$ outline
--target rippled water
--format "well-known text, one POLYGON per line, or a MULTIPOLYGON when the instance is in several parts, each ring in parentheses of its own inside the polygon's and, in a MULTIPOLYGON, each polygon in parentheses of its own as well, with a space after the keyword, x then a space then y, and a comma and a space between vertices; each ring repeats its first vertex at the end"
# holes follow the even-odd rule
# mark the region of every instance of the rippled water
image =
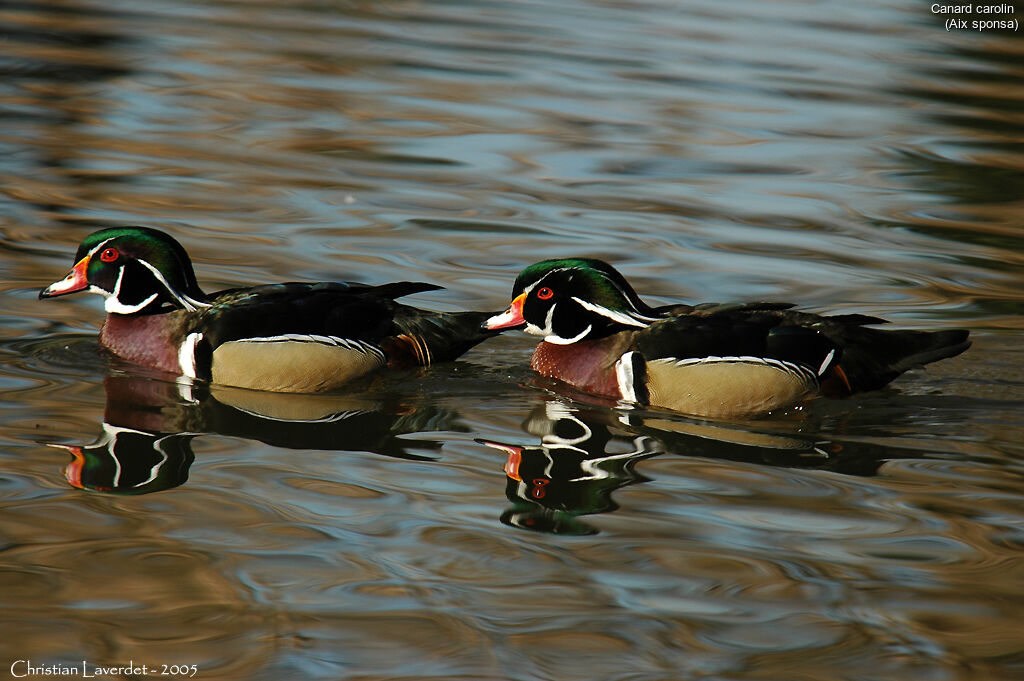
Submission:
POLYGON ((0 5, 0 400, 0 604, 0 670, 24 675, 27 665, 195 665, 201 679, 822 679, 1012 679, 1024 677, 1024 508, 1022 340, 1024 297, 1024 50, 1014 31, 949 31, 924 2, 592 2, 301 2, 21 0, 0 5), (170 230, 188 247, 206 289, 278 280, 426 280, 448 287, 409 300, 434 309, 498 309, 522 266, 543 257, 588 254, 615 261, 651 301, 784 299, 805 307, 883 315, 908 328, 972 328, 974 345, 965 355, 908 375, 885 391, 741 424, 711 423, 658 412, 616 412, 533 377, 526 366, 534 341, 516 333, 487 342, 456 363, 362 382, 342 396, 266 398, 215 388, 189 401, 159 376, 103 356, 95 340, 102 310, 92 296, 39 302, 37 290, 65 273, 80 237, 107 224, 148 224, 170 230))

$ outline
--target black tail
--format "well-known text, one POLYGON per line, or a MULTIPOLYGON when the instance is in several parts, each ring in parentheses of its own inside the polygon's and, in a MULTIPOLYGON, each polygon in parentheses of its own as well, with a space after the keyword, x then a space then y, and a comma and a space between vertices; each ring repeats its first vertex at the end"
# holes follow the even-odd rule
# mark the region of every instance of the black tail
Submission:
POLYGON ((395 321, 399 333, 396 337, 399 343, 405 346, 403 352, 388 354, 393 357, 405 354, 410 364, 423 366, 443 361, 454 360, 476 345, 501 332, 484 329, 483 322, 497 312, 479 312, 475 311, 444 313, 406 308, 407 314, 397 314, 395 321))
POLYGON ((853 392, 880 389, 905 371, 960 354, 971 345, 967 330, 919 331, 893 331, 868 328, 859 325, 827 324, 823 332, 843 349, 839 364, 853 392))
POLYGON ((386 298, 394 299, 421 292, 444 289, 443 286, 421 282, 399 281, 378 285, 368 286, 361 291, 386 298))

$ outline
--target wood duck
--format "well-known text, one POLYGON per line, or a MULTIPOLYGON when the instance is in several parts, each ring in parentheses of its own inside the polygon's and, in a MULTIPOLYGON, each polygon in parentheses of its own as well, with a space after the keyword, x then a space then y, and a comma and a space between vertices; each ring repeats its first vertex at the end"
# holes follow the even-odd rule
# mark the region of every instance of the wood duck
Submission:
POLYGON ((510 308, 484 322, 489 330, 519 328, 544 338, 532 356, 532 368, 542 375, 563 381, 594 395, 712 418, 742 418, 766 414, 820 396, 840 396, 881 388, 908 369, 959 354, 971 345, 966 330, 920 331, 884 331, 867 327, 886 320, 859 314, 823 316, 793 310, 789 303, 718 304, 647 306, 620 273, 603 261, 583 258, 544 260, 525 269, 516 279, 510 308))
POLYGON ((39 292, 41 300, 85 290, 104 296, 107 316, 100 333, 100 344, 126 360, 193 379, 202 379, 223 385, 278 392, 318 392, 332 389, 383 367, 411 367, 454 359, 492 334, 481 326, 490 313, 478 312, 441 313, 421 310, 395 302, 396 297, 442 288, 427 283, 399 282, 374 286, 354 283, 283 283, 231 289, 207 295, 199 288, 189 256, 179 243, 163 231, 142 227, 102 229, 86 237, 79 248, 70 274, 39 292))

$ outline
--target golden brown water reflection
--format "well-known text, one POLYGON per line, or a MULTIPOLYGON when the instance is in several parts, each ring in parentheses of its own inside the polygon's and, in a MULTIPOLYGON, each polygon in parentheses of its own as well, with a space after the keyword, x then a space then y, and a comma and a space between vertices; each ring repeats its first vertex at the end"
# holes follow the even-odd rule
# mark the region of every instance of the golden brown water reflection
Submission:
POLYGON ((947 32, 926 3, 592 2, 271 3, 186 0, 24 0, 0 6, 0 358, 0 506, 0 671, 23 659, 37 665, 197 665, 196 678, 613 680, 744 679, 1014 679, 1024 675, 1022 527, 1024 237, 1023 45, 1013 32, 947 32), (37 289, 65 273, 80 237, 107 224, 148 224, 172 231, 192 253, 205 288, 284 280, 431 280, 449 289, 410 299, 422 307, 497 309, 522 265, 546 257, 579 254, 612 259, 652 301, 786 299, 812 309, 872 313, 915 328, 970 327, 976 343, 967 354, 905 377, 889 390, 742 424, 710 423, 652 411, 611 409, 533 377, 525 367, 534 341, 515 334, 489 341, 453 364, 359 382, 347 394, 315 399, 180 387, 101 354, 94 337, 102 313, 96 300, 37 301, 37 289))

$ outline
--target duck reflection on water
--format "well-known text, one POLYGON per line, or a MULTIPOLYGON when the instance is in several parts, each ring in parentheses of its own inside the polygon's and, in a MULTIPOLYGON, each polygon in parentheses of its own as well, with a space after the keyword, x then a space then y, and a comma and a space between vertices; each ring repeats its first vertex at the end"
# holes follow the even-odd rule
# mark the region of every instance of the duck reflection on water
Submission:
POLYGON ((886 459, 900 456, 891 450, 851 443, 823 441, 799 433, 800 427, 791 422, 735 423, 704 421, 656 411, 625 410, 581 404, 553 397, 535 409, 523 423, 524 431, 541 439, 538 444, 513 444, 478 440, 505 453, 506 497, 513 503, 500 518, 508 526, 548 533, 578 535, 596 534, 598 530, 580 517, 610 512, 619 508, 611 495, 618 489, 651 479, 634 469, 638 462, 657 455, 682 455, 795 468, 819 469, 854 475, 873 475, 886 459))
MULTIPOLYGON (((920 453, 881 444, 874 438, 843 438, 846 417, 830 414, 827 428, 814 416, 731 423, 696 419, 658 410, 626 409, 544 392, 522 426, 534 441, 526 444, 477 440, 505 454, 506 497, 512 503, 499 516, 505 525, 554 534, 587 535, 598 531, 581 517, 611 512, 618 508, 612 494, 623 487, 650 480, 635 469, 638 462, 659 455, 698 457, 791 468, 818 469, 853 475, 874 475, 882 463, 895 458, 920 457, 920 453), (829 433, 827 440, 812 434, 829 433)), ((175 488, 187 482, 194 458, 193 439, 209 434, 243 438, 286 449, 368 452, 406 460, 431 461, 449 436, 406 438, 410 434, 466 432, 456 412, 413 397, 324 394, 282 394, 198 384, 185 386, 149 376, 112 372, 105 377, 106 403, 101 435, 90 445, 56 445, 72 455, 64 474, 71 485, 82 490, 121 495, 137 495, 175 488)), ((910 405, 904 414, 890 415, 904 426, 922 411, 910 405)))
POLYGON ((419 432, 465 430, 457 424, 455 412, 433 406, 411 405, 399 400, 375 400, 359 396, 322 394, 312 395, 282 394, 203 385, 185 386, 149 377, 110 374, 105 378, 106 402, 101 434, 92 444, 79 446, 53 444, 70 452, 72 459, 64 474, 71 486, 91 491, 123 495, 145 494, 184 485, 194 458, 191 441, 199 435, 214 434, 251 439, 281 448, 372 452, 385 456, 413 460, 431 460, 431 457, 409 452, 411 445, 420 450, 439 450, 443 442, 419 437, 412 443, 401 436, 419 432))
POLYGON ((504 470, 507 477, 506 496, 514 504, 502 514, 501 521, 510 526, 556 534, 583 535, 597 533, 594 528, 580 520, 579 516, 613 511, 618 507, 611 497, 612 491, 646 479, 633 469, 637 461, 664 452, 657 440, 643 436, 631 439, 613 436, 611 429, 563 402, 552 400, 535 409, 523 425, 526 431, 541 438, 540 445, 515 445, 480 440, 484 444, 504 452, 507 456, 504 470))

